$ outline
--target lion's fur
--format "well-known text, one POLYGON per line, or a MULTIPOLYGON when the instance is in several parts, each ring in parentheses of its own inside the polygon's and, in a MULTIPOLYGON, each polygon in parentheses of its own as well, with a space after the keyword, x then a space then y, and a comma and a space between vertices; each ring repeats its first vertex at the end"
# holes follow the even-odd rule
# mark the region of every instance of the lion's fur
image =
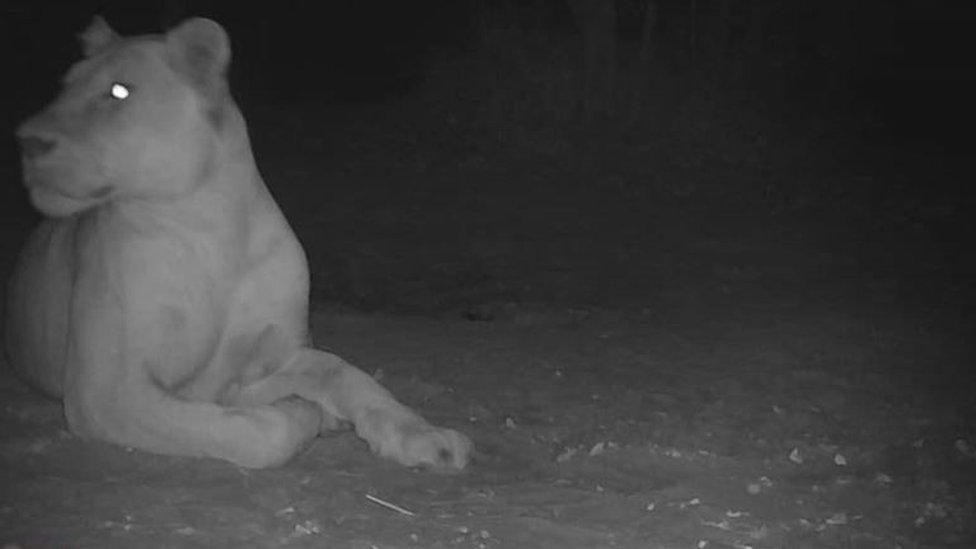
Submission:
POLYGON ((255 166, 244 120, 228 93, 225 73, 230 57, 229 39, 221 27, 210 20, 191 19, 166 34, 121 39, 99 17, 81 36, 87 57, 69 69, 61 96, 18 129, 24 155, 24 178, 32 203, 48 217, 26 243, 9 286, 6 343, 9 361, 25 379, 49 394, 63 398, 68 426, 76 433, 161 453, 218 457, 254 467, 281 464, 318 432, 340 420, 350 420, 375 451, 406 464, 464 467, 471 443, 455 431, 434 428, 396 401, 372 379, 335 356, 307 347, 308 270, 304 253, 255 166), (129 97, 112 97, 126 90, 129 97))

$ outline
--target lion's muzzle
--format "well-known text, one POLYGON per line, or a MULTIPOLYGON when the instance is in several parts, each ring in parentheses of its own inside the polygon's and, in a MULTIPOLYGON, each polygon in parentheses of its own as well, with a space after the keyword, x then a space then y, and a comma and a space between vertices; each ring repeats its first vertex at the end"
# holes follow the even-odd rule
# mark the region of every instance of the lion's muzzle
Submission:
POLYGON ((25 162, 29 162, 44 156, 51 152, 56 146, 56 140, 34 135, 20 135, 18 139, 21 154, 25 162))

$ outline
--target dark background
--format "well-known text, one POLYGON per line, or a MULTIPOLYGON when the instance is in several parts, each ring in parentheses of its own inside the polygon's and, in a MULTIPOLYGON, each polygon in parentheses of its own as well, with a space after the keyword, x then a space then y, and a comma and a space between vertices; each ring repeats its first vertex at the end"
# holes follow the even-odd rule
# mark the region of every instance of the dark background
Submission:
MULTIPOLYGON (((14 0, 0 7, 4 84, 0 127, 5 128, 0 164, 8 224, 30 216, 18 181, 13 127, 55 95, 59 76, 79 54, 75 36, 98 12, 123 35, 160 31, 193 14, 215 18, 229 30, 233 43, 232 88, 249 121, 260 165, 283 207, 322 265, 321 296, 371 307, 395 306, 395 297, 374 295, 402 266, 383 266, 383 274, 362 275, 361 261, 343 259, 342 238, 319 240, 315 216, 357 223, 385 203, 433 219, 450 209, 463 226, 465 200, 473 196, 521 197, 535 205, 561 194, 563 208, 585 209, 598 202, 625 205, 633 218, 676 219, 706 232, 784 234, 831 243, 868 242, 902 258, 888 270, 915 269, 921 261, 942 279, 967 280, 973 194, 970 177, 973 113, 973 10, 958 2, 823 1, 657 1, 652 19, 645 0, 616 1, 611 53, 588 81, 585 26, 566 0, 367 2, 358 1, 249 3, 166 0, 147 2, 33 2, 14 0), (356 288, 361 277, 378 279, 371 289, 356 288), (939 250, 921 260, 915 250, 939 250)), ((620 213, 610 206, 602 213, 590 211, 589 229, 620 239, 621 231, 600 225, 620 213)), ((485 277, 483 266, 471 267, 448 278, 485 277)), ((631 224, 623 233, 658 230, 661 224, 631 224)), ((510 223, 504 211, 492 210, 486 223, 510 223)), ((457 233, 443 224, 426 234, 457 233)), ((547 236, 527 228, 537 243, 547 236)), ((412 276, 429 279, 433 275, 421 269, 412 276)), ((432 292, 451 291, 447 281, 432 292)), ((920 284, 928 292, 943 283, 920 284)), ((502 291, 501 299, 525 297, 502 291)))
MULTIPOLYGON (((398 2, 337 1, 324 4, 294 0, 251 5, 215 0, 32 2, 14 0, 4 3, 2 15, 7 73, 18 75, 15 88, 25 95, 42 91, 78 53, 72 37, 99 12, 123 34, 158 32, 191 15, 214 17, 229 29, 238 53, 234 76, 252 86, 259 82, 265 93, 281 99, 314 98, 372 100, 406 93, 443 67, 444 57, 472 57, 490 48, 509 49, 511 55, 531 49, 551 63, 560 49, 564 55, 580 57, 580 31, 566 0, 488 1, 481 0, 398 2), (502 31, 513 33, 504 42, 489 35, 502 31), (300 75, 302 86, 287 81, 300 75)), ((972 29, 976 16, 963 2, 817 1, 775 2, 701 1, 697 2, 659 1, 652 31, 655 59, 652 67, 632 66, 644 21, 645 0, 619 0, 617 4, 617 61, 624 73, 666 70, 678 76, 695 70, 728 73, 731 65, 744 65, 735 79, 744 88, 769 87, 765 101, 782 100, 805 107, 816 106, 874 115, 890 134, 920 142, 955 144, 959 141, 945 138, 947 131, 964 129, 973 88, 972 29)))

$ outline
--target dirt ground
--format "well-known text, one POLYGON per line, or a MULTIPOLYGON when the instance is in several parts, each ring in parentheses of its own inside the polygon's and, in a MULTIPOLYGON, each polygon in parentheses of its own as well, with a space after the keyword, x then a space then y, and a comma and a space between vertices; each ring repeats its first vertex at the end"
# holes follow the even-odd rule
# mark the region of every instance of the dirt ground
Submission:
MULTIPOLYGON (((397 163, 372 161, 373 151, 335 151, 333 141, 299 140, 285 148, 271 129, 254 137, 260 165, 309 253, 313 274, 313 327, 317 342, 367 370, 434 422, 462 430, 475 440, 478 452, 468 470, 452 476, 405 469, 375 458, 351 432, 324 437, 284 468, 254 471, 208 460, 163 457, 76 438, 66 431, 60 408, 4 373, 0 380, 0 543, 8 547, 158 547, 781 548, 976 547, 976 449, 971 344, 970 279, 955 262, 956 248, 940 245, 933 226, 910 222, 866 226, 838 221, 837 211, 760 215, 742 204, 716 209, 656 192, 624 165, 615 171, 586 174, 539 165, 495 168, 486 160, 409 157, 397 163)), ((5 272, 31 217, 10 214, 3 237, 5 272)), ((870 174, 837 172, 855 185, 870 174)))

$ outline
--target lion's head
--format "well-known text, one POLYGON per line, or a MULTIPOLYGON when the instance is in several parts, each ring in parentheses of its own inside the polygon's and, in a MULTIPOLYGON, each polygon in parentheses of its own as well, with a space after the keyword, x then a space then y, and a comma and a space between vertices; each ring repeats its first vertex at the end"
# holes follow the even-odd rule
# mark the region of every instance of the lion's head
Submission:
POLYGON ((230 59, 229 39, 220 25, 205 19, 192 19, 165 34, 127 38, 120 37, 99 17, 81 35, 85 58, 70 68, 63 80, 63 91, 45 110, 23 123, 17 132, 22 152, 24 180, 34 206, 49 216, 66 216, 112 200, 164 198, 187 192, 206 175, 229 103, 225 73, 230 59))

